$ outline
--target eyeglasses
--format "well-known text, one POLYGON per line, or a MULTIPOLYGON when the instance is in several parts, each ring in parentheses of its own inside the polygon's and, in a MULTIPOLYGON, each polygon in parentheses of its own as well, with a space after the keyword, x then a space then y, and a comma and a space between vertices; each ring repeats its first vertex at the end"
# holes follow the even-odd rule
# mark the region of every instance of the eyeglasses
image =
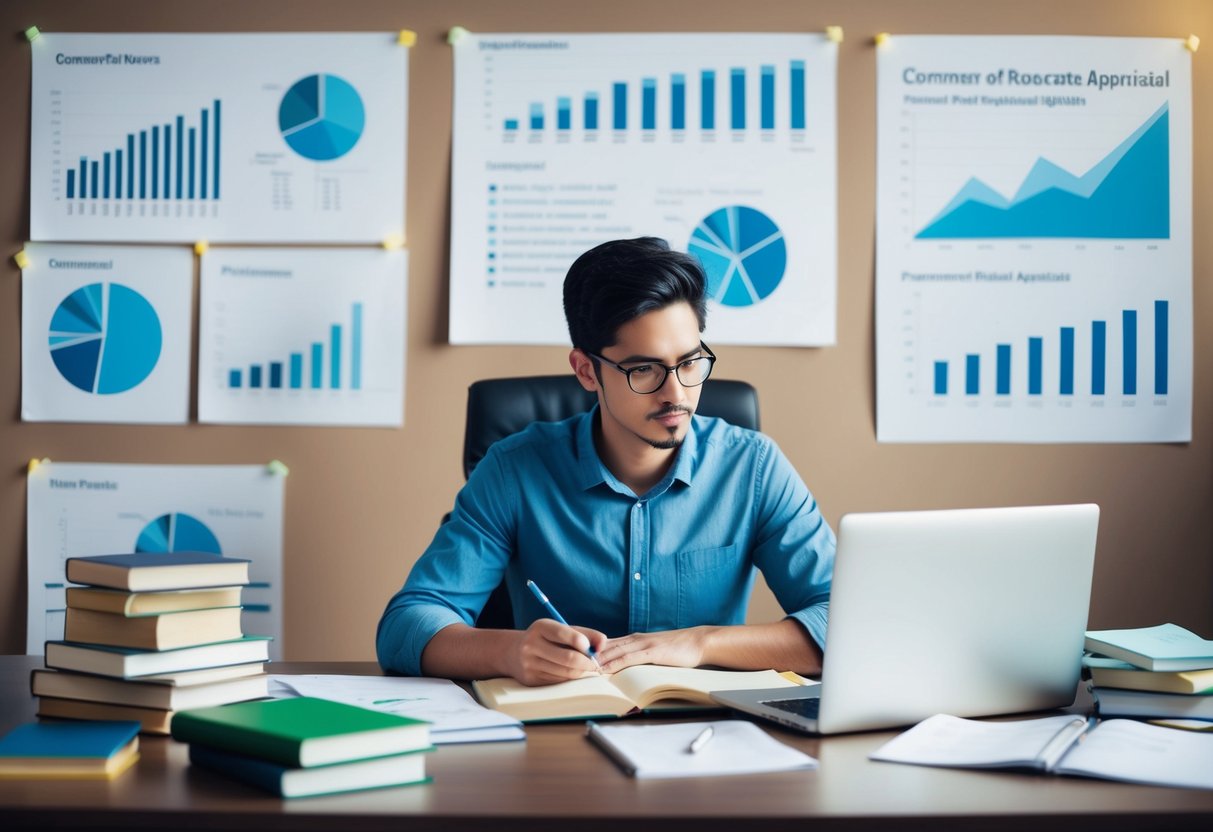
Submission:
POLYGON ((685 387, 694 387, 703 384, 710 376, 716 357, 709 347, 701 341, 700 348, 706 355, 684 360, 673 366, 668 366, 657 363, 646 363, 626 368, 598 354, 587 353, 592 357, 609 365, 625 375, 632 391, 642 395, 655 393, 664 386, 669 374, 673 372, 680 383, 685 387))

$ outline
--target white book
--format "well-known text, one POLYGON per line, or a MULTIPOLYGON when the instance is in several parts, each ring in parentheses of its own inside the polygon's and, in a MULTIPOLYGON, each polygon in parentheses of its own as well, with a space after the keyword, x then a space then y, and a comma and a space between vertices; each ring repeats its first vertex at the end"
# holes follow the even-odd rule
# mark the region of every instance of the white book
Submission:
POLYGON ((1080 717, 1066 715, 1027 720, 987 722, 939 714, 924 720, 870 754, 872 760, 931 766, 979 768, 1030 768, 1052 773, 1157 785, 1213 789, 1213 736, 1120 719, 1097 722, 1080 717))

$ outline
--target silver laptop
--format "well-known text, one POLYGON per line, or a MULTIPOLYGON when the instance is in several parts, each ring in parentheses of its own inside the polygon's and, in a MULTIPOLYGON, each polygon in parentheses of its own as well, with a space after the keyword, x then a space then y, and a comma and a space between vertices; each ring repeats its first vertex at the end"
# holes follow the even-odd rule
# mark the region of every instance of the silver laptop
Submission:
POLYGON ((1053 506, 858 514, 841 518, 821 684, 802 688, 717 692, 712 697, 723 705, 805 731, 825 734, 909 725, 936 713, 975 717, 1069 706, 1075 699, 1089 607, 1099 509, 1089 504, 1053 506))

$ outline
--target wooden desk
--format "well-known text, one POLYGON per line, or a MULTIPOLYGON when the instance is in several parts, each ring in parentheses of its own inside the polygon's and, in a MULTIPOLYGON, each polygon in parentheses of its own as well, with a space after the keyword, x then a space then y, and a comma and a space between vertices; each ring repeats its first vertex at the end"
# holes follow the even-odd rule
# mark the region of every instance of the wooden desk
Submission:
MULTIPOLYGON (((579 723, 528 727, 526 742, 440 747, 428 760, 432 784, 328 797, 283 801, 235 781, 188 766, 186 746, 165 738, 142 737, 142 760, 114 782, 64 781, 0 781, 0 830, 56 828, 278 830, 401 830, 570 832, 707 831, 878 829, 950 830, 974 828, 991 831, 1202 829, 1213 829, 1213 793, 1030 774, 937 769, 869 762, 866 755, 893 735, 887 732, 818 739, 772 728, 777 738, 820 759, 820 770, 754 776, 638 782, 625 776, 585 739, 579 723)), ((41 664, 41 657, 0 656, 0 731, 32 718, 36 703, 28 694, 28 672, 41 664)), ((290 663, 276 663, 273 670, 286 673, 378 673, 373 663, 290 663)))

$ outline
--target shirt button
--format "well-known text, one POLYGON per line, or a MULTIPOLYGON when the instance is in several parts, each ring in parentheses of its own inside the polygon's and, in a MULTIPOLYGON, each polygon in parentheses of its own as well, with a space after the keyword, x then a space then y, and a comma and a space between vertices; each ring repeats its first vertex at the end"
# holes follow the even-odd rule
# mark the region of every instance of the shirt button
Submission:
POLYGON ((633 575, 634 580, 638 581, 641 580, 641 573, 637 572, 633 575))

